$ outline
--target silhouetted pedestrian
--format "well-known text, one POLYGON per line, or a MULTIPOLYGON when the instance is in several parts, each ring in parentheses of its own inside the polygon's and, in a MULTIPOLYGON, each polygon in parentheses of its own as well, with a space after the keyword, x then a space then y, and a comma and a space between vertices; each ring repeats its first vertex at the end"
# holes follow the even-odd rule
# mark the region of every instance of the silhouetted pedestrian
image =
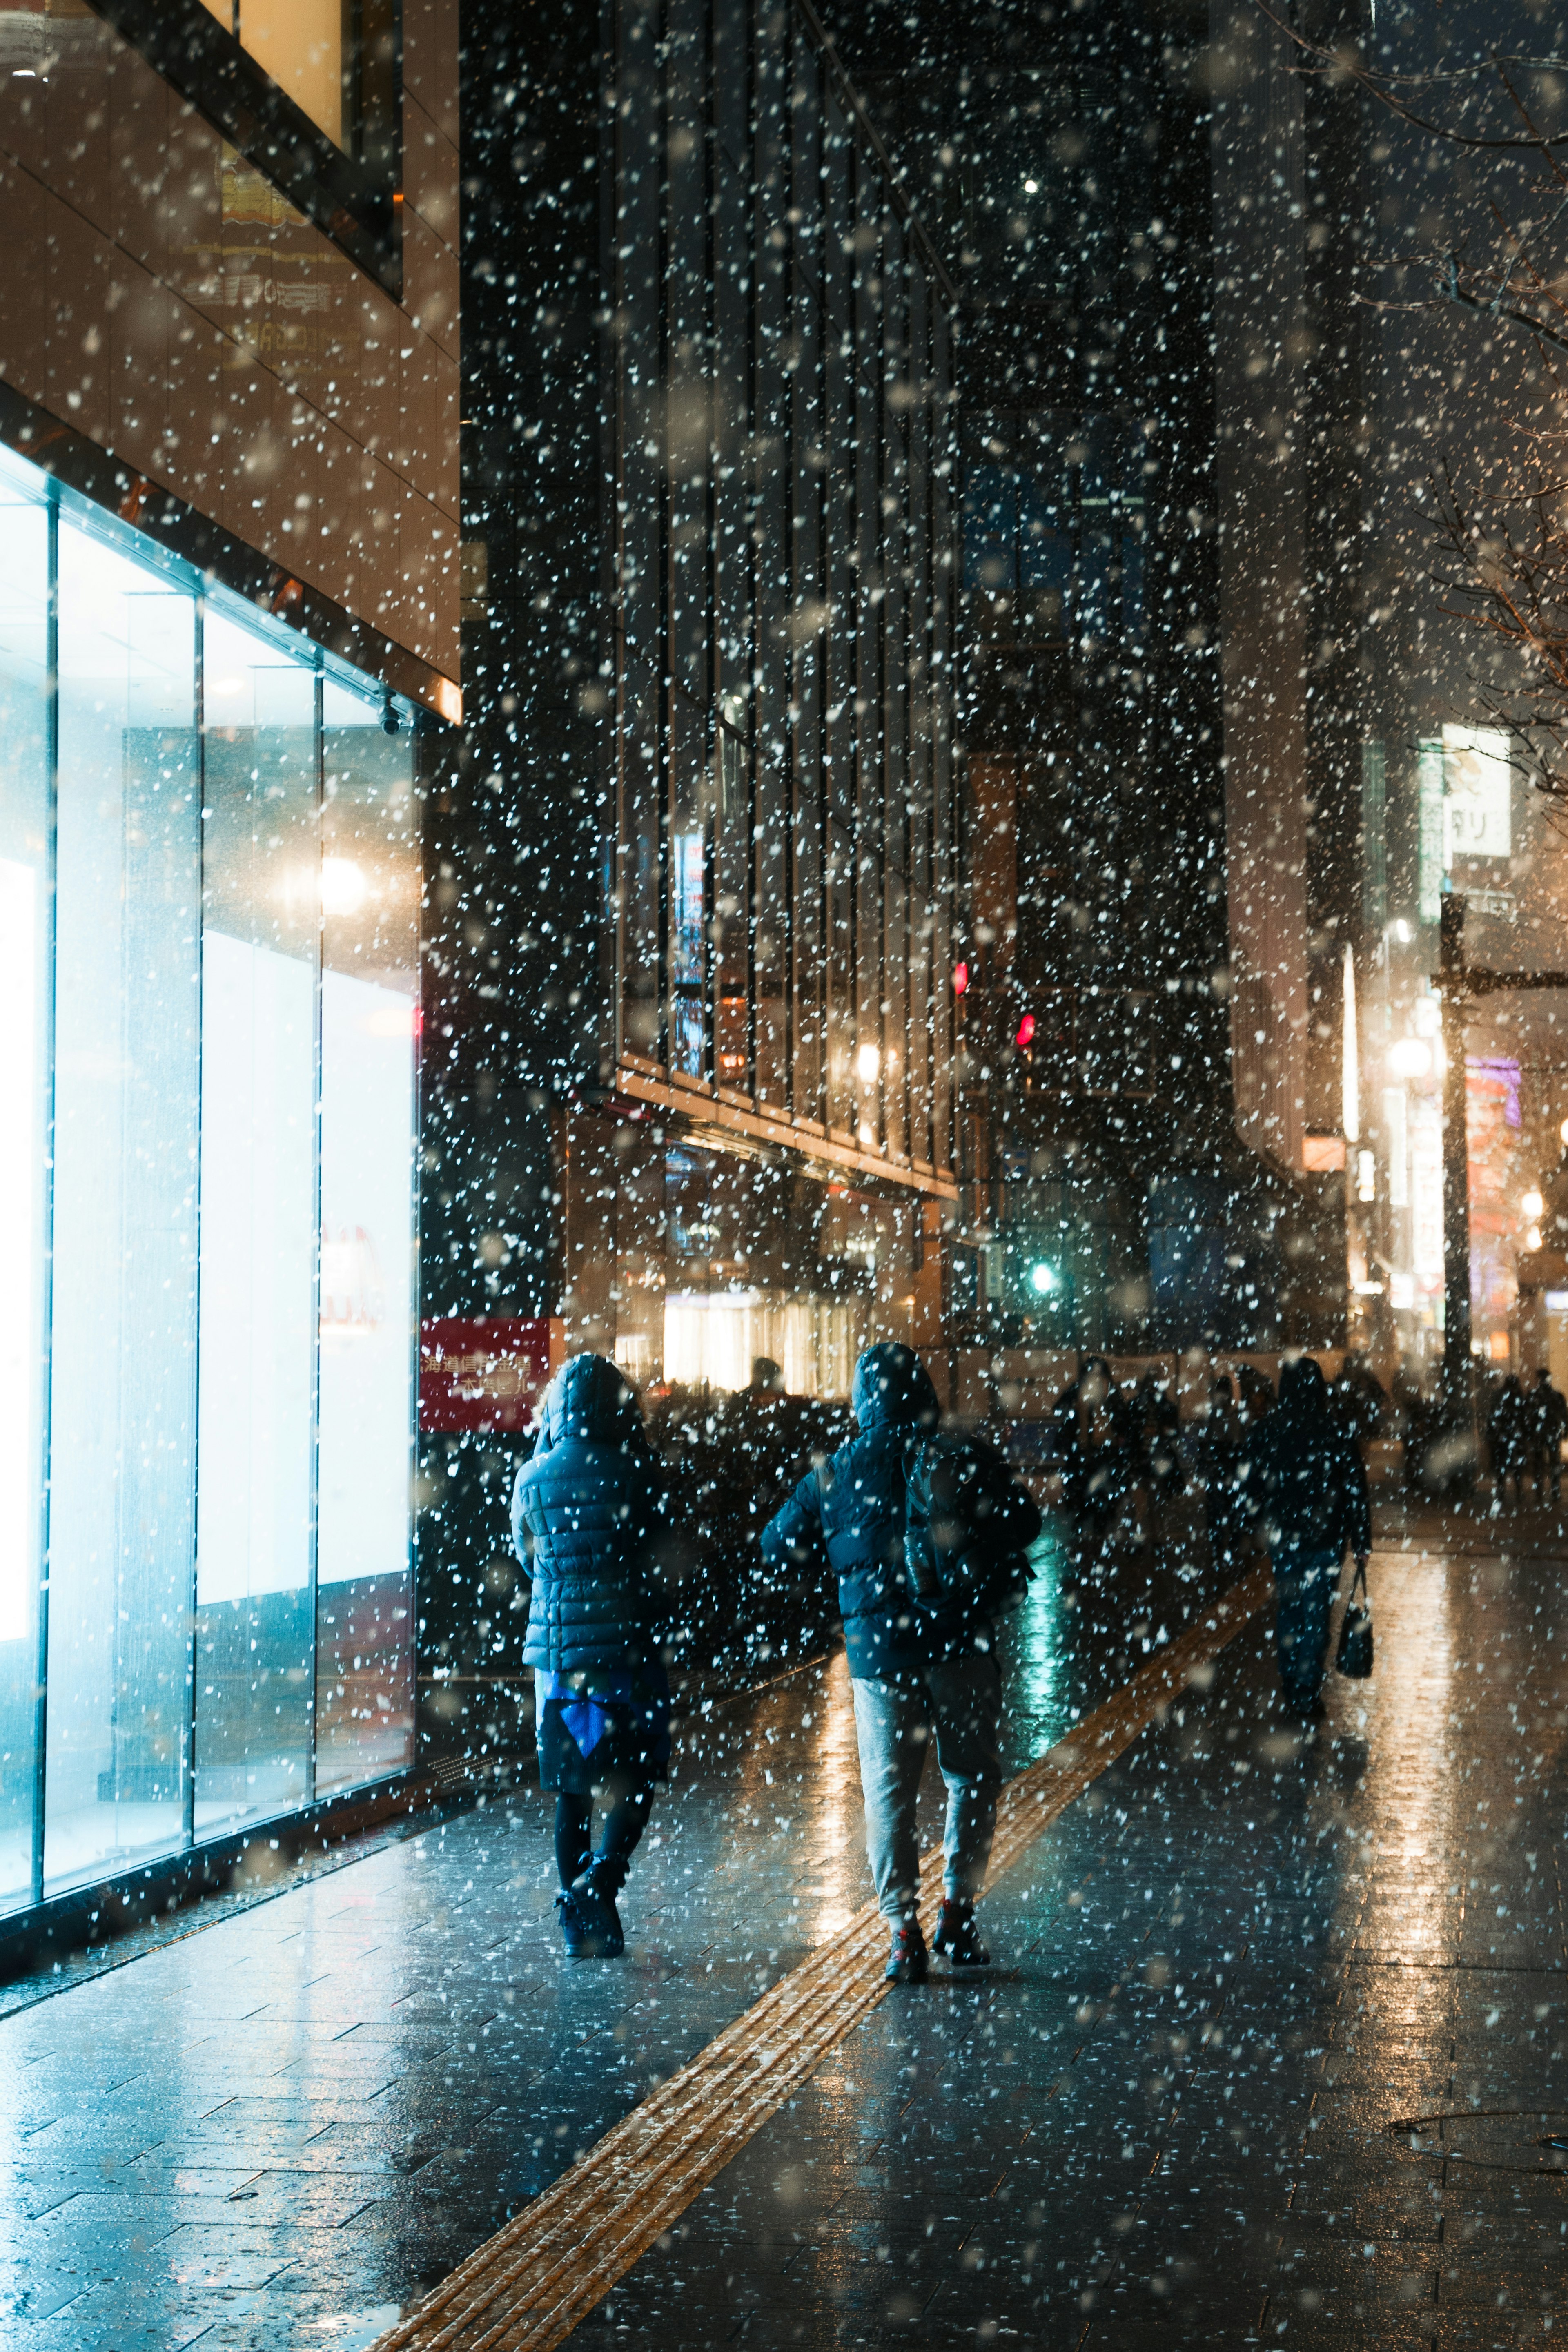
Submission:
POLYGON ((1149 1499, 1151 1519, 1155 1517, 1161 1507, 1182 1492, 1186 1475, 1178 1408, 1166 1380, 1152 1366, 1137 1381, 1129 1407, 1134 1478, 1145 1485, 1149 1499))
POLYGON ((1402 1480, 1406 1492, 1418 1492, 1422 1489, 1426 1451, 1431 1436, 1434 1419, 1433 1409, 1417 1374, 1407 1360, 1402 1360, 1395 1373, 1391 1388, 1391 1402, 1402 1446, 1402 1480))
POLYGON ((536 1671, 537 1738, 542 1789, 556 1794, 555 1853, 562 1892, 557 1896, 567 1955, 574 1958, 618 1957, 624 1946, 616 1899, 651 1811, 654 1784, 668 1778, 670 1691, 660 1647, 659 1549, 674 1532, 673 1478, 647 1438, 635 1395, 613 1362, 585 1353, 565 1363, 545 1393, 538 1444, 517 1478, 512 1507, 513 1544, 532 1581, 523 1661, 536 1671), (594 1801, 604 1808, 599 1848, 591 1839, 594 1801))
POLYGON ((1117 1517, 1133 1488, 1136 1453, 1134 1434, 1125 1400, 1121 1396, 1105 1358, 1086 1356, 1076 1380, 1060 1395, 1052 1408, 1050 1429, 1050 1463, 1061 1480, 1061 1508, 1070 1524, 1069 1584, 1075 1587, 1099 1565, 1117 1517))
POLYGON ((1237 1368, 1238 1412, 1239 1427, 1243 1437, 1270 1413, 1276 1402, 1275 1390, 1268 1376, 1252 1364, 1244 1360, 1237 1368))
POLYGON ((1542 1367, 1537 1372, 1537 1384, 1528 1400, 1533 1416, 1532 1462, 1538 1501, 1556 1507, 1561 1499, 1563 1439, 1568 1436, 1568 1400, 1552 1385, 1549 1368, 1542 1367))
POLYGON ((1027 1571, 1020 1557, 1040 1528, 1040 1512, 998 1455, 977 1439, 937 1439, 940 1407, 932 1381, 912 1349, 885 1342, 862 1353, 852 1383, 857 1435, 805 1476, 763 1532, 764 1563, 800 1562, 823 1549, 837 1576, 854 1706, 869 1855, 880 1908, 893 1933, 888 1978, 918 1982, 926 1973, 926 1949, 918 1916, 917 1796, 932 1738, 946 1790, 944 1896, 934 1948, 961 1965, 985 1965, 989 1958, 977 1933, 972 1906, 985 1885, 1000 1781, 999 1733, 1001 1679, 995 1647, 997 1609, 1027 1571), (936 1574, 928 1596, 913 1586, 909 1548, 912 1497, 929 1454, 940 1445, 944 1462, 980 1506, 971 1521, 986 1533, 970 1558, 959 1535, 943 1538, 957 1565, 949 1581, 936 1574))
POLYGON ((1331 1391, 1331 1405, 1343 1432, 1354 1443, 1363 1448, 1378 1434, 1387 1398, 1364 1353, 1349 1351, 1331 1391))
POLYGON ((1240 1430, 1236 1403, 1228 1379, 1220 1375, 1210 1381, 1206 1404, 1188 1441, 1188 1450, 1203 1496, 1212 1559, 1218 1564, 1232 1559, 1243 1548, 1245 1517, 1239 1484, 1240 1430))
POLYGON ((1372 1535, 1367 1484, 1359 1451, 1334 1423, 1322 1370, 1312 1357, 1300 1356, 1282 1366, 1278 1405, 1253 1433, 1248 1447, 1252 1507, 1260 1511, 1278 1590, 1276 1636, 1284 1701, 1288 1711, 1304 1721, 1319 1711, 1332 1608, 1347 1548, 1363 1569, 1370 1553, 1372 1535))
POLYGON ((1532 1436, 1533 1413, 1517 1376, 1510 1374, 1498 1391, 1488 1413, 1487 1435, 1494 1482, 1494 1507, 1499 1510, 1521 1508, 1532 1436), (1512 1504, 1508 1496, 1511 1485, 1512 1504))

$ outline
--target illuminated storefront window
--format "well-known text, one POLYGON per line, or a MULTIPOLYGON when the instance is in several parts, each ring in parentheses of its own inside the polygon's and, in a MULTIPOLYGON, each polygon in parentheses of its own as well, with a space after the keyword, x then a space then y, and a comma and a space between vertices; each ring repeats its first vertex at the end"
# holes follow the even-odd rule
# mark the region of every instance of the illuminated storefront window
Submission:
POLYGON ((7 1255, 0 1346, 0 1908, 12 1909, 407 1765, 412 1753, 414 1162, 419 884, 413 716, 365 679, 7 453, 0 452, 0 961, 10 1019, 9 1127, 0 1179, 7 1255))
POLYGON ((735 1392, 749 1385, 757 1360, 765 1357, 779 1366, 784 1390, 793 1395, 847 1399, 868 1322, 868 1302, 858 1297, 841 1302, 751 1290, 668 1294, 664 1306, 664 1376, 673 1385, 735 1392))

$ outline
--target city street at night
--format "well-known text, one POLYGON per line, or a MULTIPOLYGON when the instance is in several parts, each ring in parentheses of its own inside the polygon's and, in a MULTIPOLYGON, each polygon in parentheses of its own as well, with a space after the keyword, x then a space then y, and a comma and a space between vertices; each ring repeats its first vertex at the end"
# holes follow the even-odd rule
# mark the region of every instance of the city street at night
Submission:
POLYGON ((0 0, 0 2352, 987 2352, 1568 2347, 1568 57, 1536 0, 0 0))

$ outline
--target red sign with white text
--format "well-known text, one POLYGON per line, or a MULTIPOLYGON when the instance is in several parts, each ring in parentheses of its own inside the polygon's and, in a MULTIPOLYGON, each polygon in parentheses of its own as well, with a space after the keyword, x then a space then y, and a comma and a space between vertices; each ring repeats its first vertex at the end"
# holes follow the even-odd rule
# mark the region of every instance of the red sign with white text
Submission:
POLYGON ((532 1423, 535 1408, 549 1377, 549 1318, 483 1317, 471 1318, 435 1318, 423 1321, 420 1328, 419 1417, 421 1429, 434 1432, 525 1432, 532 1423))

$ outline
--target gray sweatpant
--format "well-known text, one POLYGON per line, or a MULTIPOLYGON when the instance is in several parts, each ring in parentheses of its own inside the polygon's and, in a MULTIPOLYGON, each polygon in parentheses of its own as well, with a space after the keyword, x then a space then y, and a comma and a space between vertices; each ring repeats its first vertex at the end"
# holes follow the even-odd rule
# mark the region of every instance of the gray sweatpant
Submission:
POLYGON ((869 1857, 880 1910, 891 1921, 915 1910, 918 1895, 917 1795, 932 1736, 947 1793, 945 1846, 945 1892, 950 1896, 977 1896, 983 1889, 994 1832, 1000 1772, 998 1744, 1001 1694, 1000 1672, 992 1655, 978 1653, 927 1667, 918 1679, 895 1685, 855 1678, 852 1686, 869 1857))

